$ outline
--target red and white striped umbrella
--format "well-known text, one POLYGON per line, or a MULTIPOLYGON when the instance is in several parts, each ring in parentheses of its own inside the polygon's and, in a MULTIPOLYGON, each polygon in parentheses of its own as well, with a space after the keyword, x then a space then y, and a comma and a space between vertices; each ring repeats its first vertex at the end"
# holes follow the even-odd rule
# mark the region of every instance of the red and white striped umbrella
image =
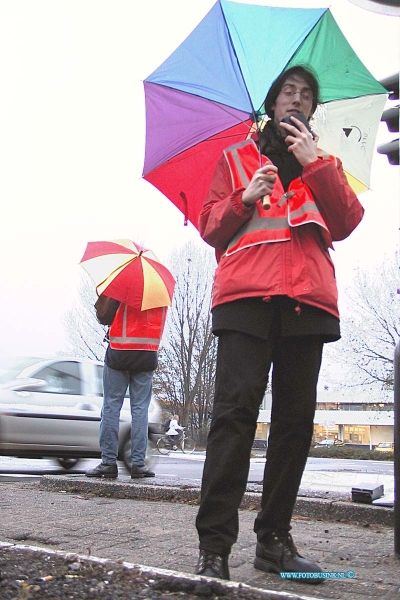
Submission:
POLYGON ((88 243, 80 264, 94 281, 98 296, 102 294, 141 310, 171 305, 175 284, 175 280, 171 273, 157 258, 152 251, 143 247, 128 239, 120 239, 112 241, 96 241, 88 243))

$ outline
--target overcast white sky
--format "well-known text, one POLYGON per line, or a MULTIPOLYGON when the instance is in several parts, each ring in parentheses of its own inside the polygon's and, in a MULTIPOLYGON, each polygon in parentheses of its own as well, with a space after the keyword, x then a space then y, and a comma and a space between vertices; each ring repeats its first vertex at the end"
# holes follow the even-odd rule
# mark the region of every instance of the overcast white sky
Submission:
MULTIPOLYGON (((146 0, 0 0, 0 166, 1 227, 0 242, 0 355, 51 354, 65 348, 65 333, 61 317, 71 307, 82 271, 78 264, 88 241, 126 237, 143 241, 164 261, 175 248, 192 239, 202 243, 193 226, 184 227, 182 214, 161 194, 141 178, 145 140, 143 81, 187 36, 213 5, 215 0, 146 0)), ((359 197, 367 210, 363 222, 349 240, 338 244, 334 257, 340 290, 347 286, 356 267, 370 268, 385 255, 392 255, 398 243, 399 213, 399 169, 388 165, 386 157, 375 154, 370 191, 359 197)), ((334 0, 331 4, 334 16, 354 49, 377 79, 399 71, 399 18, 382 16, 362 9, 344 0, 334 0)), ((273 2, 283 6, 321 7, 324 1, 273 2)), ((382 123, 378 142, 393 138, 382 123)))

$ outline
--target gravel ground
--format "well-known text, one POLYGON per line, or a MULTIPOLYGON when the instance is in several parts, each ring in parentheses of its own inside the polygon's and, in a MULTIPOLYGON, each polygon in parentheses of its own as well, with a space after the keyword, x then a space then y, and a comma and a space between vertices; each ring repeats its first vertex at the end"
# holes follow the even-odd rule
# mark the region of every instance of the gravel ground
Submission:
POLYGON ((222 585, 217 581, 195 581, 182 577, 145 572, 137 566, 129 567, 121 563, 106 561, 101 563, 73 555, 63 556, 56 553, 51 554, 9 546, 0 550, 0 600, 76 600, 118 600, 149 599, 172 600, 197 600, 201 598, 216 599, 235 599, 258 600, 272 597, 264 593, 245 586, 227 589, 227 584, 222 585))

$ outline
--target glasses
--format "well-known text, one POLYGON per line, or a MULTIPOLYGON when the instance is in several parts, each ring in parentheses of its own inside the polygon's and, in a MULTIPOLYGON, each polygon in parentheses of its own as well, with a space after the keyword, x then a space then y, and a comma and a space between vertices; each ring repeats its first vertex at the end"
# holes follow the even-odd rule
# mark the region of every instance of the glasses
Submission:
POLYGON ((296 94, 300 94, 302 100, 310 102, 313 100, 313 94, 311 90, 311 89, 296 90, 293 86, 289 85, 286 85, 282 87, 281 92, 286 98, 290 98, 296 94))

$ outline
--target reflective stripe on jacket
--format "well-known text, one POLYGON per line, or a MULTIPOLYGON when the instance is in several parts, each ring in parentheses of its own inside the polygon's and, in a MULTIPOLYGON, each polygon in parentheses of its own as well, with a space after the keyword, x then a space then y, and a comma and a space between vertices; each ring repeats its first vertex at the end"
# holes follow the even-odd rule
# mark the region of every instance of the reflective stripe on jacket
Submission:
MULTIPOLYGON (((222 156, 217 165, 200 214, 199 231, 203 239, 216 250, 218 264, 214 279, 212 307, 244 298, 261 297, 266 301, 275 295, 285 295, 295 300, 324 310, 338 318, 337 293, 334 266, 327 246, 321 234, 325 230, 314 223, 307 223, 300 227, 291 227, 291 239, 283 242, 263 243, 250 246, 228 256, 225 251, 233 237, 251 220, 255 207, 246 207, 241 200, 245 186, 234 187, 226 158, 222 156)), ((311 191, 316 204, 327 225, 334 243, 349 236, 361 220, 364 210, 347 181, 340 159, 326 161, 320 155, 317 160, 303 167, 302 180, 311 191)))
MULTIPOLYGON (((286 241, 291 238, 291 228, 309 223, 314 223, 320 226, 323 237, 327 246, 332 248, 332 241, 326 224, 307 185, 298 177, 291 182, 286 193, 278 176, 271 197, 271 206, 268 211, 263 208, 261 200, 257 201, 252 217, 231 239, 226 250, 226 256, 247 247, 262 243, 286 241)), ((253 140, 246 140, 228 148, 224 153, 232 179, 232 188, 236 189, 248 186, 255 171, 262 166, 273 163, 267 158, 261 155, 253 140)), ((333 156, 324 156, 325 159, 335 161, 333 156)))
POLYGON ((110 345, 112 349, 119 350, 142 350, 157 351, 160 344, 161 338, 163 332, 167 311, 167 307, 157 308, 141 311, 125 304, 121 304, 110 328, 109 335, 110 345))

